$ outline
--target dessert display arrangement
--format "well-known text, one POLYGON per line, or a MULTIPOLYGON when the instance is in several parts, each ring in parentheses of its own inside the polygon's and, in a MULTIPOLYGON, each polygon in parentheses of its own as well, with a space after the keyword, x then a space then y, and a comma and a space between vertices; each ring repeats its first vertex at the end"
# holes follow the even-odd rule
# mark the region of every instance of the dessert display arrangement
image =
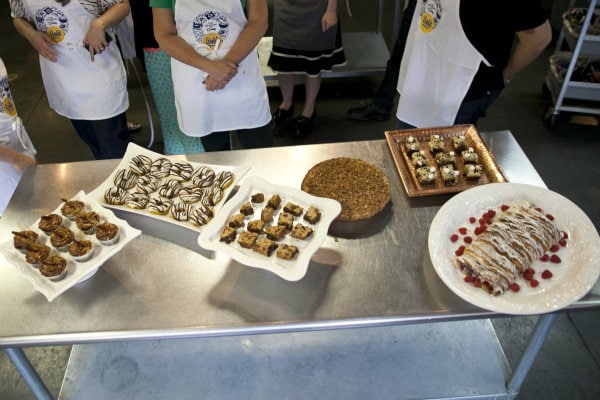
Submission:
POLYGON ((390 182, 380 169, 371 164, 359 159, 344 157, 339 157, 323 161, 313 166, 306 174, 301 185, 302 190, 315 196, 330 198, 340 202, 342 210, 337 219, 341 221, 355 221, 368 219, 382 211, 390 199, 390 182))
POLYGON ((507 180, 491 152, 482 140, 474 125, 457 125, 446 127, 389 131, 385 132, 386 139, 406 191, 408 195, 412 197, 448 193, 456 193, 481 184, 506 182, 507 180))
POLYGON ((92 198, 81 191, 69 199, 62 199, 62 204, 51 213, 41 215, 33 225, 12 230, 13 238, 1 245, 0 249, 8 261, 15 265, 27 280, 50 301, 54 299, 77 283, 92 276, 103 263, 119 251, 142 232, 131 227, 127 222, 116 217, 111 210, 105 208, 92 198))
POLYGON ((117 167, 104 182, 88 194, 101 204, 108 207, 142 215, 188 228, 199 232, 212 220, 242 176, 248 171, 250 167, 233 167, 202 164, 187 161, 183 156, 165 156, 148 150, 140 146, 130 143, 122 160, 117 167))
POLYGON ((296 281, 302 279, 306 273, 312 255, 320 248, 326 237, 330 223, 340 214, 342 208, 339 202, 328 198, 317 197, 291 187, 275 185, 257 177, 247 177, 243 182, 236 193, 223 207, 211 223, 198 238, 198 244, 203 248, 223 252, 244 265, 268 270, 289 281, 296 281))
POLYGON ((453 292, 465 300, 479 307, 502 313, 524 315, 556 311, 580 299, 591 289, 600 275, 600 267, 597 262, 600 255, 600 238, 592 222, 582 210, 568 199, 550 190, 524 184, 492 183, 464 191, 453 197, 441 207, 431 224, 428 241, 430 257, 436 273, 453 292))

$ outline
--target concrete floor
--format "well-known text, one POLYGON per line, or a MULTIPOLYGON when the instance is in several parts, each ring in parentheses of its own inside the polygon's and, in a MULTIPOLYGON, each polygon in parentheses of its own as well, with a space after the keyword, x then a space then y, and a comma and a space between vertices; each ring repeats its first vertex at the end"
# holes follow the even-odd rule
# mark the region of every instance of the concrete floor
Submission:
MULTIPOLYGON (((514 79, 479 125, 480 131, 511 130, 549 188, 569 198, 584 210, 598 229, 600 225, 600 166, 596 159, 600 151, 600 130, 598 126, 579 125, 570 122, 570 114, 562 112, 552 129, 545 125, 543 117, 550 103, 542 88, 552 47, 533 65, 514 79)), ((531 370, 524 383, 518 398, 526 400, 600 399, 600 311, 593 311, 564 313, 559 315, 531 370)), ((93 159, 91 153, 76 135, 69 121, 56 115, 49 107, 41 81, 37 57, 27 42, 14 33, 6 4, 0 10, 0 52, 10 75, 10 83, 16 106, 38 151, 38 162, 43 163, 68 162, 93 159)), ((285 127, 276 133, 275 146, 357 140, 382 139, 384 131, 395 129, 394 121, 357 123, 346 117, 346 109, 368 103, 378 83, 378 76, 336 79, 324 81, 318 103, 318 130, 304 139, 295 140, 286 135, 285 127)), ((58 397, 71 347, 58 346, 45 348, 30 348, 25 351, 54 396, 58 397)), ((492 322, 510 365, 514 369, 525 346, 528 335, 535 323, 535 317, 495 318, 492 322)), ((34 398, 4 353, 0 351, 0 399, 30 399, 34 398)), ((129 120, 143 123, 141 132, 134 136, 137 144, 148 145, 150 138, 149 122, 143 95, 135 76, 131 74, 129 120)), ((152 150, 161 152, 162 142, 156 113, 150 104, 157 135, 152 150)), ((276 86, 269 89, 273 109, 280 98, 276 86)), ((356 18, 341 26, 356 29, 356 18)), ((147 83, 142 75, 142 86, 150 97, 147 83)), ((297 91, 297 107, 302 101, 302 91, 297 91)), ((371 398, 383 398, 374 392, 371 398)))

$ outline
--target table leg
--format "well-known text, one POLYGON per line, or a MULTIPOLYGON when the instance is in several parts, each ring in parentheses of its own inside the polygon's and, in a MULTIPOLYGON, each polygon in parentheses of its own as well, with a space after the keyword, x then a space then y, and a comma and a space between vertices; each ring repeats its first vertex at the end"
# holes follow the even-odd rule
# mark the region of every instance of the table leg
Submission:
POLYGON ((53 398, 43 381, 41 379, 36 371, 21 348, 16 347, 14 348, 5 348, 4 351, 15 366, 37 399, 44 400, 52 400, 53 398))
POLYGON ((529 339, 527 346, 510 378, 507 383, 507 391, 511 398, 515 398, 518 394, 522 384, 534 361, 550 330, 557 316, 556 313, 551 313, 542 315, 539 317, 529 339))

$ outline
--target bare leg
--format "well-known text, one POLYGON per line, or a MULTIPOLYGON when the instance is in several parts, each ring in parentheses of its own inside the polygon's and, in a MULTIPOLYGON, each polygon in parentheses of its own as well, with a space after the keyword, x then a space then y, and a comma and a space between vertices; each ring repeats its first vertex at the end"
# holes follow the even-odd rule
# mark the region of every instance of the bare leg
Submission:
POLYGON ((282 96, 282 102, 279 108, 286 110, 290 109, 293 103, 293 96, 295 80, 295 74, 278 74, 277 77, 279 84, 280 89, 282 96))
POLYGON ((301 115, 308 118, 312 117, 315 109, 315 103, 320 89, 321 83, 321 74, 315 77, 306 76, 305 83, 305 101, 303 110, 301 115))

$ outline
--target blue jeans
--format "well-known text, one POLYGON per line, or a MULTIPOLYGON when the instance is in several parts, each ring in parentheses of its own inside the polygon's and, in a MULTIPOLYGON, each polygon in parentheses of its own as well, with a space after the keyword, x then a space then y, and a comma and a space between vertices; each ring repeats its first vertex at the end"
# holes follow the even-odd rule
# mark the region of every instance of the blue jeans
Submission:
MULTIPOLYGON (((453 125, 470 124, 476 125, 478 120, 486 115, 487 110, 499 96, 502 90, 495 90, 497 91, 488 92, 484 96, 474 99, 466 100, 462 102, 457 114, 453 125)), ((397 129, 411 129, 416 127, 398 119, 397 122, 397 129)))
MULTIPOLYGON (((273 135, 270 121, 268 124, 258 128, 244 129, 236 130, 238 138, 244 149, 255 148, 271 147, 273 143, 273 135)), ((202 144, 206 152, 231 150, 230 131, 225 131, 223 132, 215 132, 201 138, 202 144)))
POLYGON ((89 147, 96 159, 109 159, 122 158, 131 139, 130 135, 127 128, 127 122, 125 113, 103 120, 70 120, 80 137, 89 147))

